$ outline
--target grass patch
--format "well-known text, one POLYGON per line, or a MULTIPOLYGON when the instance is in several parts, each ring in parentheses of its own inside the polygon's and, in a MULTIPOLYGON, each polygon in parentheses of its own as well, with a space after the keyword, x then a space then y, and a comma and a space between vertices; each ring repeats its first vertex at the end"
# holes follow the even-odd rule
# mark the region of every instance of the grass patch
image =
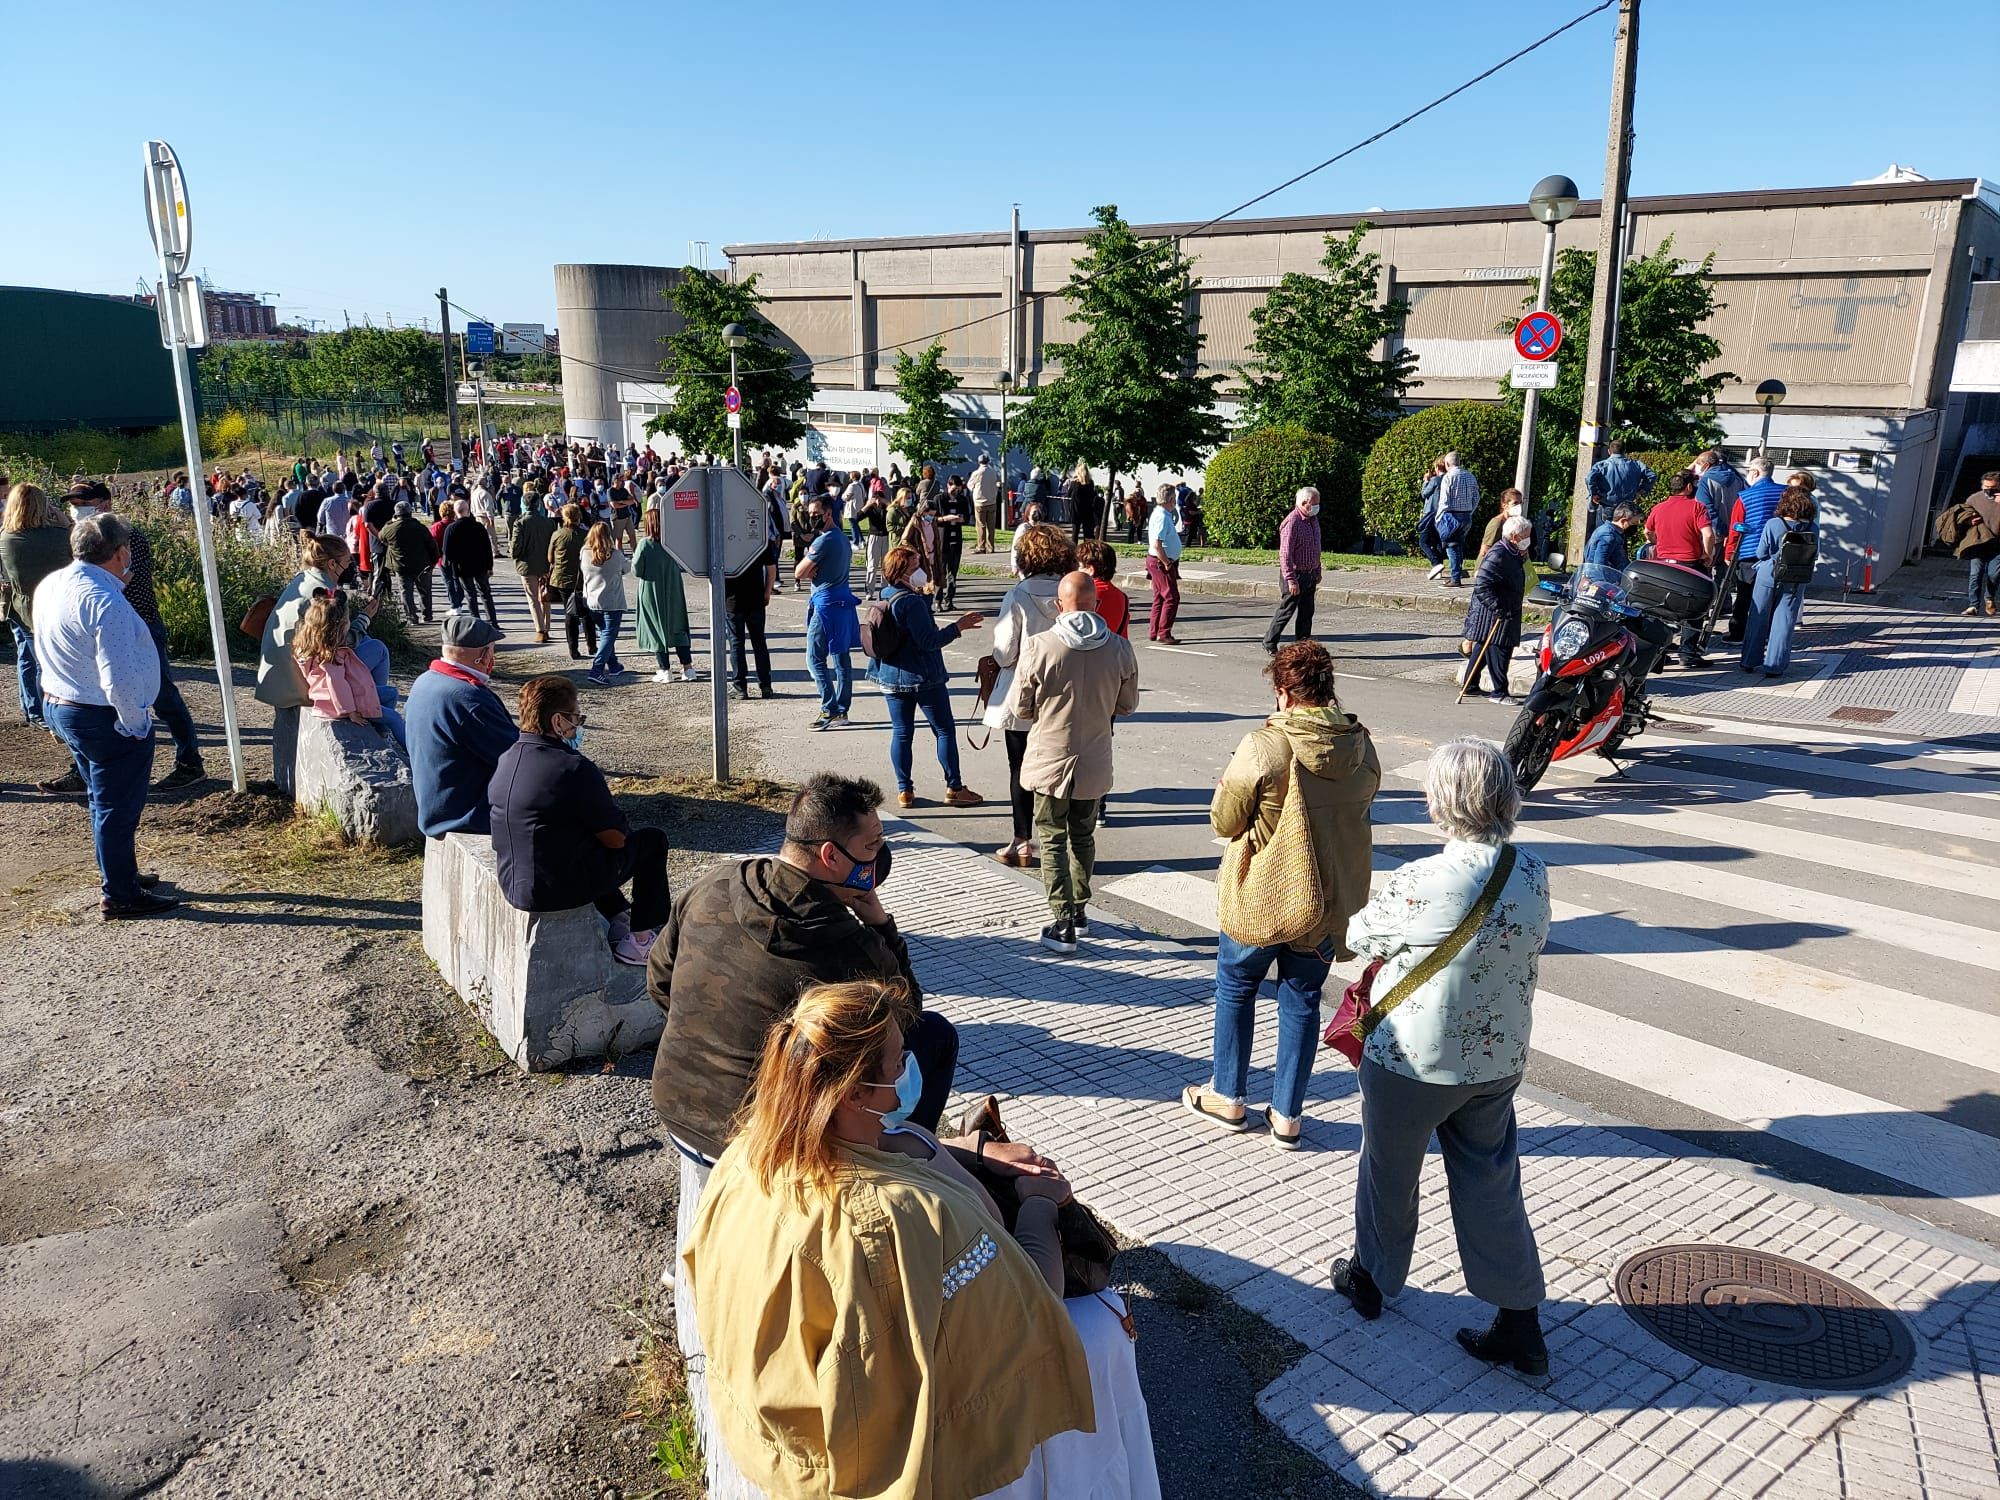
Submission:
POLYGON ((665 1500, 695 1500, 706 1493, 704 1462, 695 1415, 687 1387, 684 1362, 670 1327, 656 1311, 656 1300, 646 1300, 620 1309, 636 1330, 640 1348, 634 1362, 628 1419, 642 1423, 650 1440, 649 1461, 663 1486, 653 1493, 665 1500))
POLYGON ((241 883, 264 887, 280 899, 287 895, 358 897, 381 902, 415 902, 421 894, 422 845, 391 849, 358 844, 348 838, 330 812, 302 813, 272 783, 255 783, 244 794, 225 791, 167 807, 149 826, 156 844, 168 845, 178 857, 229 873, 241 883))

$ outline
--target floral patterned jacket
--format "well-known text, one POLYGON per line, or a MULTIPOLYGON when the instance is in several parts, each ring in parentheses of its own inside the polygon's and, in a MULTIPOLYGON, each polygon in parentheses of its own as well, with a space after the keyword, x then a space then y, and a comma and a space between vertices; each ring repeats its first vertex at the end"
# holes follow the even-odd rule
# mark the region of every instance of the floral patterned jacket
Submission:
MULTIPOLYGON (((1425 1083, 1474 1084, 1505 1080, 1524 1072, 1528 1054, 1539 957, 1551 924, 1551 908, 1545 865, 1518 845, 1514 870, 1480 929, 1448 965, 1390 1012, 1366 1042, 1365 1055, 1383 1067, 1425 1083)), ((1439 854, 1408 863, 1389 876, 1367 906, 1349 921, 1347 945, 1361 955, 1385 959, 1371 991, 1378 1000, 1388 995, 1398 979, 1448 936, 1478 898, 1500 855, 1497 846, 1454 839, 1439 854)))

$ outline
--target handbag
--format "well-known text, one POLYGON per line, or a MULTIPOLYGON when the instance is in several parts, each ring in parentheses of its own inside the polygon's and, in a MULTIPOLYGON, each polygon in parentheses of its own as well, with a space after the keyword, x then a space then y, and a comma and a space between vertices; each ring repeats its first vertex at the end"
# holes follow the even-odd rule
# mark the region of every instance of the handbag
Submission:
POLYGON ((245 635, 258 640, 262 639, 270 616, 277 603, 276 595, 263 595, 254 601, 246 610, 239 623, 238 629, 245 635))
POLYGON ((1002 669, 996 658, 989 654, 981 657, 975 667, 978 690, 973 712, 973 720, 966 725, 966 740, 969 747, 976 751, 984 750, 990 742, 991 729, 982 722, 1002 669), (985 731, 985 738, 976 744, 971 737, 975 726, 985 731))
POLYGON ((1373 984, 1385 960, 1375 957, 1356 980, 1348 986, 1323 1036, 1323 1045, 1339 1051, 1355 1068, 1360 1066, 1365 1041, 1389 1013, 1456 958, 1490 914, 1516 863, 1516 850, 1512 844, 1505 845, 1480 895, 1448 936, 1411 968, 1379 1002, 1371 1002, 1373 984))
MULTIPOLYGON (((1109 1286, 1118 1246, 1113 1236, 1094 1213, 1073 1197, 1057 1209, 1056 1227, 1062 1248, 1065 1298, 1099 1294, 1109 1286)), ((975 1163, 969 1168, 995 1202, 1011 1235, 1019 1210, 1016 1174, 975 1163)), ((1010 1140, 1001 1123, 997 1098, 990 1095, 966 1108, 960 1122, 962 1135, 984 1135, 987 1140, 1004 1143, 1010 1140)), ((1121 1318, 1129 1335, 1133 1332, 1129 1318, 1121 1318)))
POLYGON ((1311 828, 1298 781, 1300 769, 1294 756, 1280 814, 1270 840, 1260 849, 1253 849, 1249 832, 1228 844, 1218 875, 1218 913, 1221 928, 1235 941, 1252 947, 1287 946, 1312 933, 1324 919, 1324 895, 1311 828))

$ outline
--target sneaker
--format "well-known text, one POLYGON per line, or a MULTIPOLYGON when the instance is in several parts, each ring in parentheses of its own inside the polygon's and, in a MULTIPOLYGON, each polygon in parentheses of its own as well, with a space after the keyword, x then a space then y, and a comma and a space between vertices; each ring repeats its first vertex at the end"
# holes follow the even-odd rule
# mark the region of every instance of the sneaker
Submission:
POLYGON ((1503 692, 1487 694, 1489 702, 1501 705, 1513 705, 1517 700, 1509 694, 1503 692))
POLYGON ((646 965, 655 934, 634 932, 612 944, 612 953, 615 961, 626 966, 642 967, 646 965))
POLYGON ((977 793, 963 786, 949 788, 943 800, 947 806, 962 807, 973 807, 982 805, 984 799, 977 793))
POLYGON ((1089 917, 1086 910, 1078 909, 1072 912, 1070 921, 1078 938, 1089 936, 1091 930, 1089 917))
POLYGON ((593 669, 587 675, 587 681, 595 685, 604 686, 612 686, 612 678, 593 669))
POLYGON ((677 678, 671 670, 661 669, 652 674, 651 681, 657 684, 673 683, 677 678))
POLYGON ((83 779, 73 765, 60 776, 54 779, 37 783, 37 791, 50 796, 73 796, 82 794, 87 790, 83 779))
POLYGON ((903 809, 915 808, 918 799, 912 790, 900 790, 897 794, 897 802, 899 807, 903 809))
POLYGON ((102 902, 100 906, 101 919, 106 922, 147 918, 160 915, 177 908, 181 902, 175 898, 142 891, 139 899, 129 902, 102 902))
POLYGON ((1281 1151, 1298 1151, 1302 1143, 1302 1117, 1290 1118, 1280 1115, 1273 1109, 1268 1109, 1266 1115, 1268 1132, 1273 1145, 1281 1151))
POLYGON ((1331 1264, 1333 1288, 1343 1295, 1364 1319, 1373 1320, 1379 1318, 1383 1304, 1382 1293, 1366 1270, 1347 1257, 1338 1257, 1331 1264))
POLYGON ((821 712, 815 719, 810 727, 814 732, 825 731, 834 721, 833 716, 825 712, 821 712))
POLYGON ((1074 954, 1077 950, 1076 936, 1073 924, 1065 920, 1057 920, 1046 925, 1039 934, 1039 943, 1045 950, 1064 955, 1074 954))
POLYGON ((1431 566, 1426 577, 1430 580, 1437 580, 1443 575, 1446 565, 1442 563, 1431 566))
POLYGON ((681 672, 681 680, 687 682, 694 682, 706 680, 708 675, 706 669, 692 665, 683 668, 681 672))
POLYGON ((170 771, 155 783, 155 789, 165 791, 178 790, 204 779, 207 773, 201 761, 177 761, 170 771))
POLYGON ((832 716, 827 727, 845 727, 849 724, 848 714, 840 713, 832 716))
POLYGON ((1975 607, 1969 606, 1960 612, 1965 616, 1976 616, 1980 611, 1975 607))
POLYGON ((743 702, 749 701, 749 693, 743 685, 732 685, 729 691, 729 695, 733 700, 743 702))

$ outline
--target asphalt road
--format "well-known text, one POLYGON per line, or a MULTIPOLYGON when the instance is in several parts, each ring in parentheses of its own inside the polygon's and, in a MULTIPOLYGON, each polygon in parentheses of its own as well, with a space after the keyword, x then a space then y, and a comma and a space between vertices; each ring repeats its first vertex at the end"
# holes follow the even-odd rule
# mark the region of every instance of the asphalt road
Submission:
MULTIPOLYGON (((1521 832, 1550 864, 1558 918, 1542 968, 1530 1085, 1709 1152, 1886 1207, 1990 1243, 2000 1243, 2000 945, 2000 754, 1850 734, 1680 719, 1635 743, 1627 780, 1597 757, 1555 768, 1531 801, 1521 832)), ((1141 710, 1118 727, 1116 788, 1098 846, 1098 905, 1162 933, 1212 943, 1216 845, 1206 812, 1212 787, 1236 744, 1272 707, 1259 639, 1269 606, 1250 601, 1188 599, 1177 627, 1180 650, 1139 645, 1141 710)), ((1371 728, 1386 775, 1376 809, 1377 870, 1437 848, 1423 812, 1420 775, 1431 748, 1458 733, 1503 737, 1515 710, 1476 699, 1454 704, 1455 637, 1446 618, 1406 612, 1322 610, 1317 629, 1340 663, 1342 703, 1371 728)), ((787 593, 772 608, 783 700, 740 707, 770 768, 797 775, 825 765, 888 776, 886 720, 873 685, 858 685, 852 726, 816 735, 802 655, 800 601, 787 593)), ((980 810, 949 810, 928 735, 917 742, 915 822, 989 851, 1009 838, 1001 739, 974 753, 960 734, 966 782, 989 799, 980 810)), ((990 623, 950 650, 961 712, 970 709, 972 664, 990 642, 990 623)), ((967 577, 959 605, 992 612, 1007 580, 967 577)), ((1031 871, 1020 880, 1023 942, 1046 920, 1031 871)))

